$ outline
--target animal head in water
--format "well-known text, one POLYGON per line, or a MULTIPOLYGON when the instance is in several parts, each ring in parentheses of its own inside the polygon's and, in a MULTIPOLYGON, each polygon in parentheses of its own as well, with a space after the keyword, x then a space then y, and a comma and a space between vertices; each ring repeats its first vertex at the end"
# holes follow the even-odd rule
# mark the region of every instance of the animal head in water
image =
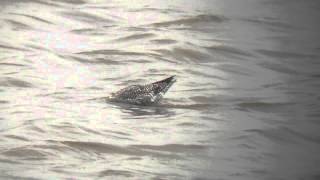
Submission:
POLYGON ((115 93, 114 92, 110 98, 110 100, 111 100, 115 102, 120 102, 133 104, 142 105, 146 105, 159 102, 162 98, 163 96, 168 90, 176 81, 175 75, 170 77, 150 84, 142 85, 132 85, 121 90, 115 93))

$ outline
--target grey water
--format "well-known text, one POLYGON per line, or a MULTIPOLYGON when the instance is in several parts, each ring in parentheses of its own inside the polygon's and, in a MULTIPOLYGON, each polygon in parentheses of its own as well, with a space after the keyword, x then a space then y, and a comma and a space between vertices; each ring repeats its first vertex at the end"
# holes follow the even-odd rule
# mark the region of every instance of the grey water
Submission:
POLYGON ((0 179, 211 179, 241 179, 245 180, 268 179, 273 180, 320 179, 320 32, 319 16, 320 2, 316 0, 185 0, 164 1, 78 0, 0 0, 0 179), (169 90, 160 104, 145 106, 106 102, 104 98, 116 91, 132 84, 146 84, 163 79, 176 74, 177 81, 169 90))

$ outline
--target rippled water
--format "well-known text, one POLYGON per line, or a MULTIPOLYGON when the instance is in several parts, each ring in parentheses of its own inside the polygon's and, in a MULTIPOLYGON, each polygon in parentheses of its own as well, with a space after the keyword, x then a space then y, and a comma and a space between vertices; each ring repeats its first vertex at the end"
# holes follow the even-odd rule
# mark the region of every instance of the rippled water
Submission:
POLYGON ((320 150, 320 83, 319 2, 315 0, 287 0, 159 1, 30 0, 0 0, 0 9, 0 179, 186 179, 320 179, 320 150), (175 74, 178 80, 168 92, 161 104, 148 107, 104 102, 104 98, 111 93, 129 85, 150 83, 164 78, 175 74))

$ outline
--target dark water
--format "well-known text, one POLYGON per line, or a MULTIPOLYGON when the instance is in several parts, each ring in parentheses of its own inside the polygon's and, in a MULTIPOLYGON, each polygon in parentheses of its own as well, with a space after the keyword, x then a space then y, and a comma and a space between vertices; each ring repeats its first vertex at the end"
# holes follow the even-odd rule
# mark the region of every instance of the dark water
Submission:
POLYGON ((0 179, 246 179, 320 179, 320 85, 319 0, 287 0, 157 1, 31 0, 0 0, 0 179), (172 87, 161 104, 149 107, 107 103, 100 99, 128 85, 149 83, 169 76, 177 75, 178 82, 172 87))

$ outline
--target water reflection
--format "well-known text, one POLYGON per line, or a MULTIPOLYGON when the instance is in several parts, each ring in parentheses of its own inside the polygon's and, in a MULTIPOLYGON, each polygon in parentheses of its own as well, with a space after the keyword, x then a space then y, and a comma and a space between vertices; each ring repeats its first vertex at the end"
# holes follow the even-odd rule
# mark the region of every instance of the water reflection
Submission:
POLYGON ((125 119, 135 118, 139 119, 146 118, 168 118, 176 115, 174 109, 166 108, 168 107, 150 106, 139 106, 121 103, 111 103, 116 106, 114 107, 118 109, 124 114, 123 117, 125 119))

